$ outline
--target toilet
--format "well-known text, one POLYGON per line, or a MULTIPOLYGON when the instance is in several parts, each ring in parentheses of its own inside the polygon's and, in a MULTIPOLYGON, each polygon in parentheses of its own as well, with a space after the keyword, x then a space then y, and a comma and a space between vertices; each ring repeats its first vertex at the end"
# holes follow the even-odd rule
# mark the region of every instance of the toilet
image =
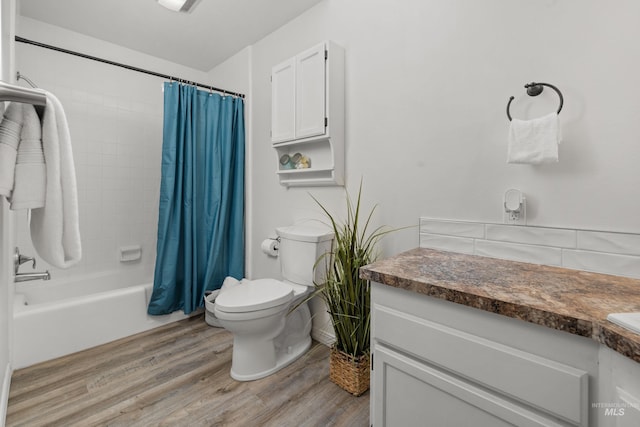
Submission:
POLYGON ((277 228, 276 232, 280 240, 278 254, 283 281, 269 278, 253 280, 244 279, 241 283, 219 294, 215 301, 214 313, 221 326, 233 334, 234 338, 233 344, 231 377, 239 381, 251 381, 271 375, 294 361, 307 351, 311 345, 311 318, 308 303, 299 304, 314 290, 314 283, 321 280, 324 268, 313 268, 322 255, 330 251, 334 234, 327 228, 316 225, 304 224, 277 228), (288 313, 290 309, 300 304, 295 311, 288 313))

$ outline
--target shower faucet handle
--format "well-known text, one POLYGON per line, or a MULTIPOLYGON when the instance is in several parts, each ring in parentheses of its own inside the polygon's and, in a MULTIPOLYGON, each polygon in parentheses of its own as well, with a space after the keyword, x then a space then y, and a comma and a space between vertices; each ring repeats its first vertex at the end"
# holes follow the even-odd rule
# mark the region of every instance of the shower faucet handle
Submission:
POLYGON ((19 265, 23 265, 22 264, 27 262, 32 261, 32 269, 35 269, 36 267, 36 259, 33 257, 26 256, 22 255, 19 255, 19 265))
POLYGON ((15 250, 14 261, 14 273, 17 274, 20 266, 21 265, 27 262, 31 261, 32 263, 32 268, 35 269, 36 267, 36 259, 33 257, 31 257, 20 254, 19 249, 17 246, 15 250))

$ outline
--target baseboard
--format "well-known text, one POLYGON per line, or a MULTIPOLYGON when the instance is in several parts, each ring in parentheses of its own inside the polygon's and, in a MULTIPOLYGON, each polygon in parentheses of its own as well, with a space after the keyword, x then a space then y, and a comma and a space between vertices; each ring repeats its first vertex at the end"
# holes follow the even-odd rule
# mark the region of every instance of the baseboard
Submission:
POLYGON ((10 363, 7 363, 5 370, 0 399, 0 426, 4 427, 6 419, 8 404, 12 371, 12 367, 10 363))
POLYGON ((315 340, 323 344, 328 347, 331 347, 334 342, 335 342, 335 338, 332 332, 329 332, 323 329, 317 328, 312 328, 311 333, 311 337, 315 340))

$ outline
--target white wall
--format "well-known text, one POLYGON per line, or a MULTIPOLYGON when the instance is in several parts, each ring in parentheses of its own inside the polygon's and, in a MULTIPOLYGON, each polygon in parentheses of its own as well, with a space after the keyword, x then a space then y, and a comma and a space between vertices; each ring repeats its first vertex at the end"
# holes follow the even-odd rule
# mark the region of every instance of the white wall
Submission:
MULTIPOLYGON (((277 226, 320 214, 307 193, 336 208, 344 205, 341 188, 305 189, 280 187, 274 174, 277 158, 269 142, 270 116, 270 67, 324 39, 334 40, 346 50, 346 164, 347 188, 353 193, 362 176, 366 203, 379 203, 378 222, 398 227, 417 223, 419 216, 502 223, 502 200, 505 190, 517 187, 527 195, 527 218, 530 225, 640 232, 639 166, 640 162, 640 98, 635 87, 640 71, 638 51, 640 4, 633 0, 606 2, 595 0, 404 0, 400 1, 326 0, 252 46, 252 163, 250 177, 254 197, 250 227, 254 249, 277 226), (558 164, 535 166, 506 164, 507 119, 504 111, 510 94, 516 96, 512 109, 513 117, 532 118, 557 109, 558 98, 550 89, 537 98, 526 97, 523 85, 534 80, 555 84, 562 90, 566 100, 561 116, 564 137, 558 164)), ((386 239, 385 252, 390 254, 418 246, 418 228, 397 233, 386 239)), ((278 275, 277 262, 258 252, 249 261, 255 276, 278 275)))
POLYGON ((248 97, 250 93, 250 87, 251 81, 250 77, 251 67, 251 57, 252 47, 248 46, 213 69, 208 72, 208 77, 214 86, 223 89, 244 94, 248 97))
MULTIPOLYGON (((161 89, 164 79, 21 43, 16 43, 16 68, 42 88, 50 91, 60 98, 68 117, 77 174, 83 259, 80 264, 68 270, 55 269, 42 262, 37 266, 39 271, 49 268, 54 279, 93 272, 125 270, 151 277, 155 262, 162 137, 163 94, 161 89), (142 262, 125 264, 119 262, 119 246, 142 244, 142 262)), ((207 83, 210 76, 205 73, 24 17, 18 17, 17 34, 28 39, 187 79, 207 83)), ((23 254, 35 255, 29 236, 25 212, 20 212, 18 216, 18 243, 23 254)))

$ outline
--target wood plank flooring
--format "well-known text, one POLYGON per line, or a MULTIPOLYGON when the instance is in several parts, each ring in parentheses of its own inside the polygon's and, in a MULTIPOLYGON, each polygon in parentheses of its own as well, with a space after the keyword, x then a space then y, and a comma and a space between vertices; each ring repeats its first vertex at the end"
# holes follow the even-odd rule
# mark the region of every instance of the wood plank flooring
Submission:
POLYGON ((354 397, 328 381, 328 348, 315 342, 311 349, 297 361, 272 376, 252 382, 237 382, 230 377, 232 337, 226 330, 207 326, 201 315, 64 357, 16 371, 12 378, 6 426, 258 426, 327 426, 364 427, 369 425, 369 392, 360 397, 354 397))

